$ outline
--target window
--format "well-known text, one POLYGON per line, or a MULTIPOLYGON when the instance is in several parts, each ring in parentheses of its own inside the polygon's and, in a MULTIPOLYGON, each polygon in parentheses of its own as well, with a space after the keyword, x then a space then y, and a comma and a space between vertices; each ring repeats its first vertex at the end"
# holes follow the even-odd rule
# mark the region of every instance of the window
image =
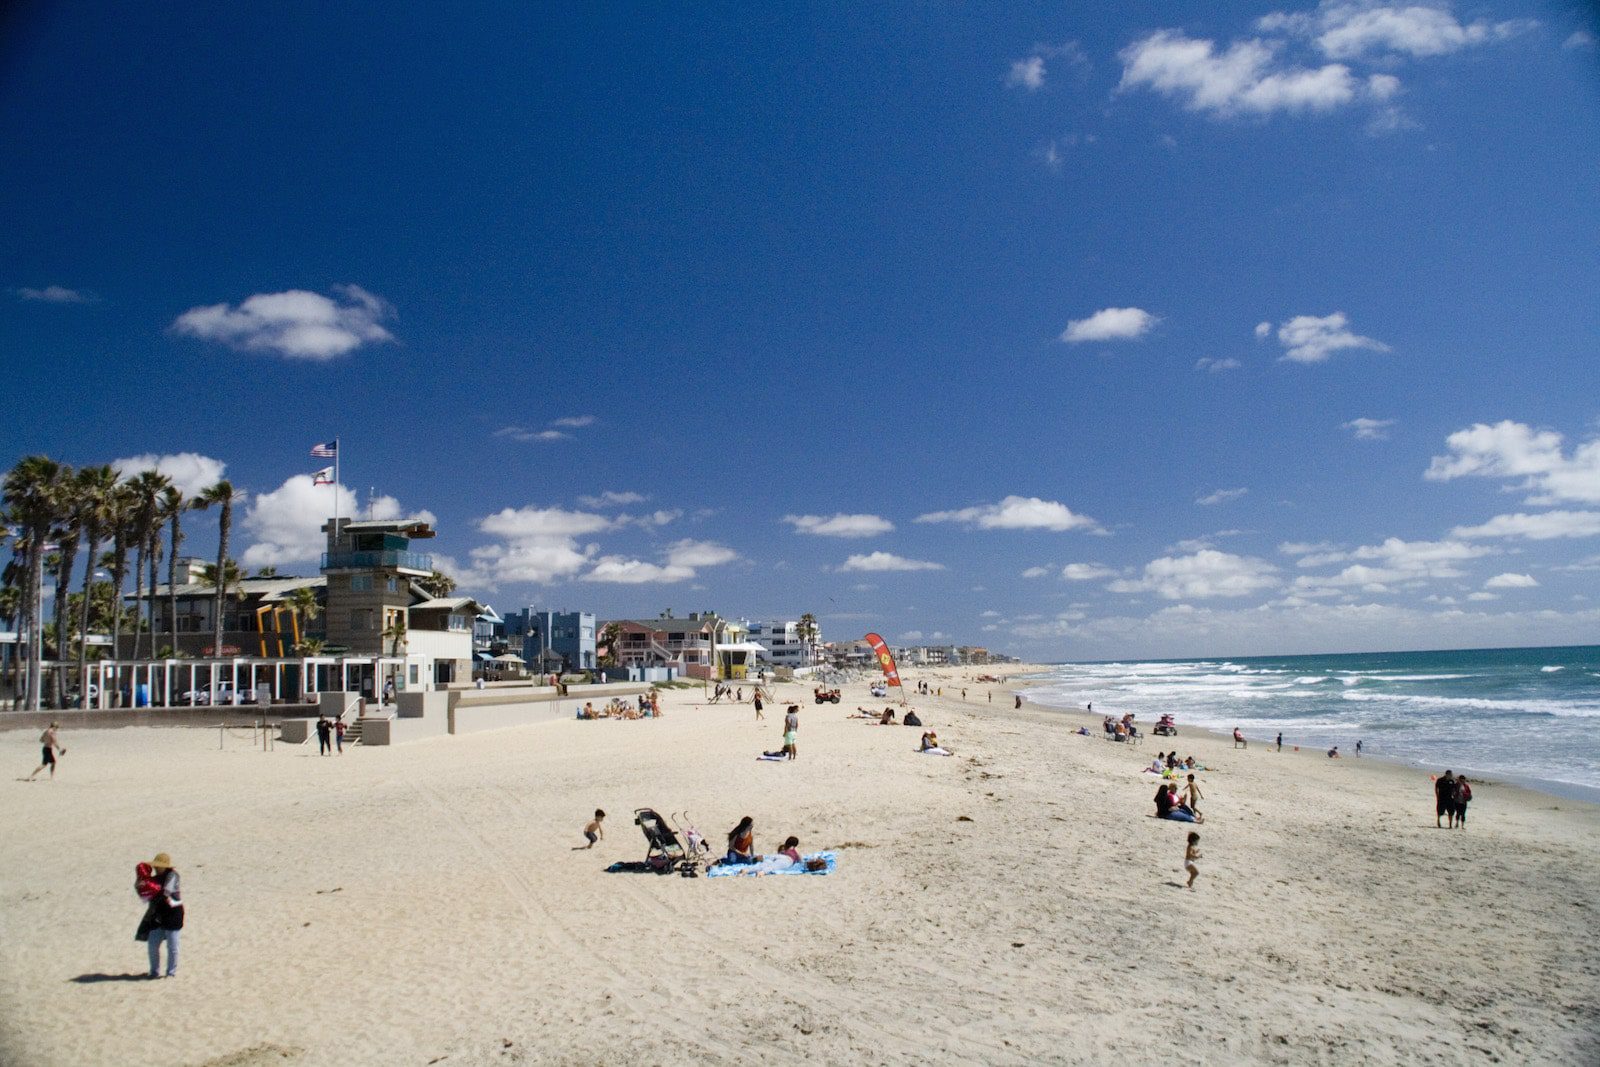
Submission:
POLYGON ((398 592, 398 579, 394 577, 389 577, 386 582, 386 590, 389 592, 398 592))
POLYGON ((364 592, 373 590, 373 581, 371 575, 353 575, 350 579, 350 587, 353 592, 364 592))
POLYGON ((450 614, 448 617, 448 628, 452 631, 465 631, 469 629, 469 625, 467 616, 460 614, 450 614))
POLYGON ((419 679, 419 666, 414 663, 409 666, 409 684, 416 685, 419 679))

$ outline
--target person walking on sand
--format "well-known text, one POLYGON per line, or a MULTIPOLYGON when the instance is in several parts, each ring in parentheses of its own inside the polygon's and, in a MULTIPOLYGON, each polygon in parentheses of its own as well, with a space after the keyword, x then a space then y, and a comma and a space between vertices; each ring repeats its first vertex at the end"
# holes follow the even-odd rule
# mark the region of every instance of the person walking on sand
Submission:
POLYGON ((184 926, 185 908, 182 900, 180 879, 169 855, 162 851, 151 860, 154 878, 160 885, 160 890, 150 900, 135 939, 147 941, 149 969, 148 978, 155 979, 161 977, 160 948, 164 942, 167 946, 166 978, 175 978, 179 960, 179 935, 184 926))
POLYGON ((1464 828, 1466 820, 1468 806, 1472 798, 1472 791, 1465 775, 1457 777, 1456 781, 1454 810, 1456 828, 1464 828))
POLYGON ((334 721, 333 727, 333 731, 338 754, 342 755, 343 747, 343 742, 346 731, 346 726, 341 716, 334 721))
POLYGON ((316 724, 316 731, 319 743, 319 755, 328 755, 331 750, 331 735, 332 725, 330 721, 325 715, 320 715, 316 724))
POLYGON ((1276 735, 1276 751, 1281 753, 1283 738, 1281 731, 1276 735))
POLYGON ((764 719, 763 712, 763 702, 761 693, 758 688, 753 695, 753 704, 755 712, 755 717, 758 722, 764 719))
POLYGON ((42 748, 41 763, 29 776, 27 780, 32 781, 39 772, 45 770, 48 766, 50 779, 53 780, 57 764, 56 756, 65 754, 65 748, 59 745, 58 736, 59 724, 53 720, 39 738, 42 748))
POLYGON ((1361 757, 1363 746, 1363 741, 1359 738, 1355 745, 1355 753, 1357 758, 1361 757))
POLYGON ((797 756, 797 735, 799 723, 798 711, 799 705, 789 705, 787 711, 784 722, 784 746, 783 750, 790 760, 795 760, 797 756))
POLYGON ((1019 710, 1022 706, 1022 699, 1020 694, 1014 696, 1014 709, 1019 710))
POLYGON ((1193 890, 1195 882, 1200 873, 1196 861, 1202 857, 1198 847, 1200 838, 1199 832, 1190 832, 1187 837, 1187 844, 1184 859, 1184 868, 1188 874, 1188 880, 1186 888, 1193 890))
POLYGON ((1455 803, 1455 779, 1451 770, 1447 769, 1442 776, 1435 780, 1436 806, 1436 828, 1443 828, 1439 820, 1447 818, 1450 820, 1450 828, 1454 827, 1455 803))
POLYGON ((1191 810, 1197 816, 1197 821, 1201 819, 1199 801, 1204 798, 1195 778, 1195 774, 1187 774, 1187 782, 1183 792, 1184 801, 1191 810))

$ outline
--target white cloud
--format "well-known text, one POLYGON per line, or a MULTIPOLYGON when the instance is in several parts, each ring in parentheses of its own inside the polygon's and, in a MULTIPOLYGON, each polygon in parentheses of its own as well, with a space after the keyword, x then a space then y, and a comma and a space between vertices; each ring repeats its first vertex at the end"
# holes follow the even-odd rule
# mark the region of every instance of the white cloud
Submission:
POLYGON ((610 506, 623 506, 645 502, 649 498, 645 495, 630 491, 613 491, 607 490, 596 496, 583 495, 577 498, 580 504, 592 508, 598 508, 610 506))
POLYGON ((495 431, 494 436, 525 443, 539 441, 553 441, 570 439, 571 435, 554 429, 535 430, 519 426, 507 426, 495 431))
POLYGON ((252 295, 233 308, 226 304, 195 307, 179 316, 171 326, 175 332, 227 345, 240 350, 269 352, 293 359, 325 361, 342 356, 365 344, 393 341, 393 336, 380 323, 394 314, 385 301, 355 285, 336 287, 342 301, 304 290, 252 295))
POLYGON ((1390 419, 1376 419, 1360 417, 1341 424, 1341 428, 1352 432, 1357 440, 1383 440, 1388 438, 1388 428, 1394 425, 1396 420, 1390 419))
POLYGON ((1240 498, 1248 494, 1249 489, 1242 488, 1219 489, 1207 495, 1197 498, 1195 502, 1197 505, 1210 506, 1219 504, 1240 498))
POLYGON ((1113 576, 1116 572, 1112 569, 1096 563, 1071 563, 1062 567, 1061 578, 1068 581, 1088 581, 1113 576))
POLYGON ((1044 86, 1045 70, 1043 56, 1034 55, 1012 62, 1005 84, 1009 87, 1021 87, 1030 92, 1036 91, 1044 86))
POLYGON ((1254 334, 1257 339, 1264 339, 1271 335, 1272 325, 1270 321, 1264 321, 1257 324, 1254 328, 1254 334))
POLYGON ((1315 68, 1277 65, 1278 42, 1256 39, 1236 41, 1219 53, 1211 40, 1190 38, 1178 31, 1160 30, 1132 44, 1119 53, 1124 65, 1120 90, 1144 87, 1180 100, 1188 110, 1206 112, 1218 118, 1245 114, 1266 115, 1276 112, 1326 111, 1354 101, 1362 94, 1363 86, 1342 63, 1315 68))
POLYGON ((1520 513, 1499 515, 1480 525, 1455 527, 1451 536, 1470 539, 1499 538, 1538 540, 1600 536, 1600 512, 1582 512, 1556 510, 1535 514, 1520 513))
POLYGON ((662 564, 616 556, 604 556, 595 561, 594 567, 581 577, 582 581, 620 584, 675 583, 696 578, 701 568, 721 565, 739 559, 738 554, 733 550, 717 543, 685 539, 666 547, 662 564))
POLYGON ((197 496, 201 491, 224 479, 226 464, 220 460, 192 452, 183 452, 174 454, 144 454, 112 460, 111 465, 124 480, 144 471, 153 470, 165 476, 187 497, 197 496))
POLYGON ((1297 556, 1338 551, 1340 546, 1327 542, 1283 542, 1278 546, 1278 550, 1285 555, 1297 556))
MULTIPOLYGON (((358 500, 356 493, 343 485, 314 485, 311 475, 294 475, 271 492, 256 495, 250 499, 239 527, 253 542, 239 558, 245 569, 316 561, 327 546, 322 527, 332 516, 335 504, 334 494, 338 493, 338 510, 341 515, 350 516, 366 509, 367 504, 358 500)), ((414 517, 429 524, 437 521, 429 511, 406 512, 395 497, 383 496, 370 501, 372 517, 378 519, 414 517)))
POLYGON ((831 516, 807 515, 785 515, 781 521, 792 525, 797 533, 828 537, 851 538, 874 536, 890 532, 895 529, 893 523, 881 517, 870 514, 850 514, 838 513, 831 516))
POLYGON ((864 555, 852 555, 838 569, 843 572, 857 571, 870 572, 943 570, 942 564, 905 558, 891 553, 878 551, 864 555))
POLYGON ((617 527, 632 525, 648 529, 648 528, 665 526, 683 517, 684 512, 680 509, 661 509, 636 516, 625 513, 619 513, 615 518, 614 522, 617 527))
POLYGON ((1241 596, 1278 586, 1277 568, 1265 560, 1206 549, 1187 556, 1158 558, 1145 565, 1142 578, 1113 581, 1107 586, 1111 591, 1124 593, 1153 592, 1166 599, 1191 599, 1241 596))
POLYGON ((1202 357, 1196 361, 1195 370, 1205 370, 1214 374, 1239 369, 1242 365, 1239 360, 1231 358, 1216 359, 1208 357, 1202 357))
POLYGON ((15 295, 20 299, 27 301, 63 304, 81 304, 97 302, 97 298, 94 294, 57 285, 51 285, 41 288, 22 287, 14 290, 15 295))
POLYGON ((1499 599, 1499 595, 1492 593, 1479 591, 1468 594, 1467 600, 1477 602, 1484 601, 1494 601, 1499 599))
POLYGON ((1424 476, 1430 480, 1445 481, 1468 476, 1523 480, 1516 488, 1529 493, 1528 503, 1544 505, 1561 502, 1600 503, 1600 438, 1593 438, 1576 446, 1569 457, 1564 451, 1562 434, 1552 431, 1535 431, 1526 424, 1505 420, 1492 425, 1479 423, 1450 435, 1446 440, 1450 455, 1434 457, 1424 476))
POLYGON ((998 618, 1002 617, 1002 613, 991 609, 980 612, 980 618, 998 618))
POLYGON ((919 630, 910 630, 900 634, 898 638, 902 641, 918 641, 924 639, 924 633, 919 630))
POLYGON ((1321 317, 1305 315, 1295 316, 1279 326, 1277 336, 1286 351, 1280 360, 1304 363, 1322 362, 1338 350, 1363 349, 1381 352, 1391 351, 1389 346, 1371 338, 1358 335, 1348 329, 1348 318, 1342 311, 1321 317))
POLYGON ((613 520, 599 514, 568 510, 556 507, 546 508, 528 506, 521 508, 506 508, 481 520, 478 527, 482 532, 511 540, 524 540, 548 537, 574 537, 605 531, 613 525, 613 520))
POLYGON ((1600 554, 1595 554, 1580 559, 1569 564, 1552 568, 1557 571, 1574 573, 1594 571, 1600 571, 1600 554))
POLYGON ((1584 49, 1591 49, 1595 47, 1596 41, 1594 35, 1581 29, 1574 32, 1564 40, 1562 47, 1569 50, 1584 49))
POLYGON ((1468 544, 1461 541, 1408 541, 1392 536, 1381 543, 1344 551, 1325 546, 1283 546, 1321 550, 1303 553, 1297 563, 1300 568, 1311 568, 1340 563, 1352 564, 1333 575, 1303 575, 1295 580, 1294 593, 1303 596, 1327 595, 1332 591, 1355 588, 1370 592, 1390 592, 1392 586, 1461 577, 1459 564, 1468 560, 1496 554, 1497 550, 1489 546, 1468 544))
POLYGON ((1021 572, 1021 577, 1028 579, 1035 579, 1045 577, 1051 572, 1050 568, 1042 566, 1033 566, 1021 572))
POLYGON ((1040 529, 1060 532, 1076 529, 1100 531, 1100 525, 1091 518, 1073 512, 1062 503, 1035 498, 1011 495, 996 503, 949 511, 927 513, 916 518, 917 523, 957 522, 979 529, 1040 529))
POLYGON ((1312 37, 1320 51, 1331 59, 1356 60, 1374 56, 1403 55, 1414 59, 1440 56, 1495 40, 1503 40, 1533 28, 1538 23, 1524 19, 1492 23, 1482 19, 1463 25, 1450 10, 1448 2, 1409 3, 1353 2, 1346 0, 1325 0, 1314 14, 1271 14, 1258 21, 1258 28, 1269 31, 1280 30, 1312 37))
POLYGON ((1121 340, 1136 340, 1148 333, 1160 320, 1149 312, 1135 307, 1122 308, 1110 307, 1097 311, 1085 319, 1069 321, 1067 328, 1060 336, 1060 340, 1067 343, 1076 343, 1121 340))
POLYGON ((1492 577, 1485 581, 1484 589, 1518 589, 1538 587, 1540 583, 1531 575, 1510 572, 1506 572, 1492 577))
POLYGON ((596 416, 590 415, 580 415, 576 416, 565 416, 553 420, 550 425, 554 427, 579 428, 590 426, 597 421, 596 416))

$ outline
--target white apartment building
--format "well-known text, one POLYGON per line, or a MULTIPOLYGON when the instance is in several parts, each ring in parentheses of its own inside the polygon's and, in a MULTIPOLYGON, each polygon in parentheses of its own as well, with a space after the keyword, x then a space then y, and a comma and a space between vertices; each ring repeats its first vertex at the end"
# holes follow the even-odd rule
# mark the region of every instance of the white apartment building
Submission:
MULTIPOLYGON (((812 660, 798 633, 799 623, 794 620, 746 622, 748 629, 746 640, 762 646, 766 651, 758 655, 758 660, 772 665, 795 668, 809 666, 812 660)), ((819 633, 817 643, 820 648, 821 641, 819 633)))

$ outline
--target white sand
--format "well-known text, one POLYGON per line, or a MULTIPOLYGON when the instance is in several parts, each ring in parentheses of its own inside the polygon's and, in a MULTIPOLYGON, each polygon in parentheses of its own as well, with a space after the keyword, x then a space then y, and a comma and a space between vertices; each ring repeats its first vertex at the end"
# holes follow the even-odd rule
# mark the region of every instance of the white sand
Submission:
POLYGON ((0 851, 0 1062, 8 1065, 665 1063, 686 1061, 1243 1063, 1600 1063, 1600 810, 1506 787, 1479 785, 1466 831, 1435 830, 1428 776, 1378 762, 1248 749, 1185 731, 1178 747, 1221 769, 1204 775, 1203 875, 1194 893, 1178 888, 1185 825, 1150 819, 1155 782, 1139 772, 1164 739, 1133 749, 1071 734, 1077 718, 1031 709, 1013 713, 1007 690, 967 683, 972 701, 913 701, 957 757, 918 756, 918 731, 845 719, 867 692, 853 685, 841 706, 803 706, 799 762, 769 765, 753 757, 779 745, 782 705, 757 724, 749 707, 688 707, 699 693, 676 692, 660 722, 562 722, 319 758, 314 747, 218 751, 215 730, 70 731, 58 781, 21 783, 38 753, 32 730, 0 734, 15 774, 0 783, 6 817, 0 851), (755 817, 758 849, 773 851, 790 832, 808 849, 838 849, 835 875, 717 880, 602 873, 611 860, 643 858, 645 842, 630 817, 637 806, 685 810, 716 840, 744 813, 755 817), (168 850, 182 873, 189 916, 178 980, 144 982, 144 947, 131 938, 142 908, 131 892, 132 865, 168 850), (591 852, 571 850, 594 807, 610 811, 606 839, 591 852))

